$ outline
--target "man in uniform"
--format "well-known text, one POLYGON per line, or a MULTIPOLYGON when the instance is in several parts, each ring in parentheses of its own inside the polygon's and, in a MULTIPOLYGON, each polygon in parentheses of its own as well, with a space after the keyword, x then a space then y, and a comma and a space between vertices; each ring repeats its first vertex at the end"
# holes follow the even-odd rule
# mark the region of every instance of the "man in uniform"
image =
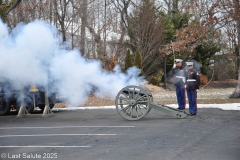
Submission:
POLYGON ((179 59, 175 59, 175 68, 172 69, 172 74, 174 79, 173 82, 174 86, 175 84, 176 89, 176 93, 178 105, 178 109, 183 110, 185 109, 186 101, 185 92, 186 76, 186 69, 185 71, 182 61, 184 60, 179 59))
POLYGON ((190 115, 196 115, 197 113, 197 91, 199 88, 200 84, 200 80, 199 73, 194 69, 193 68, 193 62, 186 62, 188 68, 187 71, 187 86, 186 84, 187 95, 189 103, 189 111, 190 115))

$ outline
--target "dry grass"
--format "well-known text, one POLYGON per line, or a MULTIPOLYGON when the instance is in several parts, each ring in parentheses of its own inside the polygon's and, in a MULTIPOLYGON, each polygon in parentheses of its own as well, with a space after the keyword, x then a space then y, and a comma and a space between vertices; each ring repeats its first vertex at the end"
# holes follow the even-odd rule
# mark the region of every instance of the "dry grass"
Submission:
MULTIPOLYGON (((235 90, 234 86, 236 85, 236 81, 233 82, 235 83, 228 84, 226 87, 226 82, 222 82, 222 83, 218 82, 214 82, 208 86, 203 89, 202 87, 198 93, 198 98, 197 100, 198 104, 212 104, 233 103, 240 103, 240 99, 230 99, 229 97, 231 93, 235 90)), ((155 103, 164 104, 175 104, 177 103, 176 99, 176 95, 175 91, 172 91, 166 90, 160 87, 148 84, 144 85, 149 89, 153 96, 153 100, 155 103)), ((89 96, 88 100, 85 104, 80 106, 89 106, 87 107, 94 106, 111 106, 115 105, 115 100, 105 97, 107 98, 100 98, 93 95, 89 96)), ((55 108, 65 108, 67 104, 65 103, 59 103, 55 105, 55 108)))

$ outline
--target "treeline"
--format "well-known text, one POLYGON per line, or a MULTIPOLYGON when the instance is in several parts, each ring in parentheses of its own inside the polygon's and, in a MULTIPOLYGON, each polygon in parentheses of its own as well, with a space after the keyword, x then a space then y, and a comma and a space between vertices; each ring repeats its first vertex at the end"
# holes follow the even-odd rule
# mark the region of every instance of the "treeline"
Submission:
POLYGON ((135 65, 141 69, 141 75, 145 76, 150 81, 156 82, 162 79, 164 67, 164 57, 167 57, 167 73, 172 67, 174 58, 181 58, 185 60, 195 60, 201 64, 200 72, 210 78, 218 80, 237 77, 239 66, 237 62, 239 54, 238 32, 240 24, 239 11, 239 2, 234 3, 234 0, 226 1, 208 0, 164 0, 160 1, 148 0, 0 0, 0 15, 3 21, 12 29, 20 22, 27 23, 37 19, 45 21, 55 26, 61 34, 62 42, 69 42, 69 49, 78 48, 82 56, 92 59, 100 59, 103 63, 103 67, 110 70, 118 63, 124 72, 129 65, 135 65))

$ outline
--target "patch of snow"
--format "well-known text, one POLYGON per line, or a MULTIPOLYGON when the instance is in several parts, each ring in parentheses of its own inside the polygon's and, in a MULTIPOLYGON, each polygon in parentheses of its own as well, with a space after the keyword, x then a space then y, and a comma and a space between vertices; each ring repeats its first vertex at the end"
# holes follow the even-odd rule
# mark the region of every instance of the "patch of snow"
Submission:
MULTIPOLYGON (((197 107, 200 108, 218 108, 224 110, 239 110, 240 112, 240 103, 227 103, 225 104, 197 104, 197 107)), ((51 109, 54 111, 63 110, 77 110, 81 109, 79 110, 95 109, 116 109, 116 107, 114 106, 94 106, 90 107, 75 107, 59 108, 55 108, 51 109)), ((167 106, 175 108, 179 107, 178 106, 177 104, 171 104, 167 105, 167 106)), ((189 106, 187 103, 186 108, 189 108, 189 106)))

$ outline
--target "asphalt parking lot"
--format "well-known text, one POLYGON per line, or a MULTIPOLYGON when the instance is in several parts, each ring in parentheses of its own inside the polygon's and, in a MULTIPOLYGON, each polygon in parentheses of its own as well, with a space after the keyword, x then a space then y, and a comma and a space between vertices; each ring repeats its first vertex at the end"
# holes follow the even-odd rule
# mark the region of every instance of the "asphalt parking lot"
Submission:
POLYGON ((136 121, 128 121, 119 116, 115 109, 74 110, 67 111, 59 110, 55 110, 53 116, 44 118, 40 117, 22 118, 16 118, 16 114, 0 117, 0 159, 38 159, 81 160, 182 160, 240 160, 240 111, 226 111, 219 109, 205 109, 198 109, 198 115, 180 119, 173 118, 153 109, 143 119, 136 121))

